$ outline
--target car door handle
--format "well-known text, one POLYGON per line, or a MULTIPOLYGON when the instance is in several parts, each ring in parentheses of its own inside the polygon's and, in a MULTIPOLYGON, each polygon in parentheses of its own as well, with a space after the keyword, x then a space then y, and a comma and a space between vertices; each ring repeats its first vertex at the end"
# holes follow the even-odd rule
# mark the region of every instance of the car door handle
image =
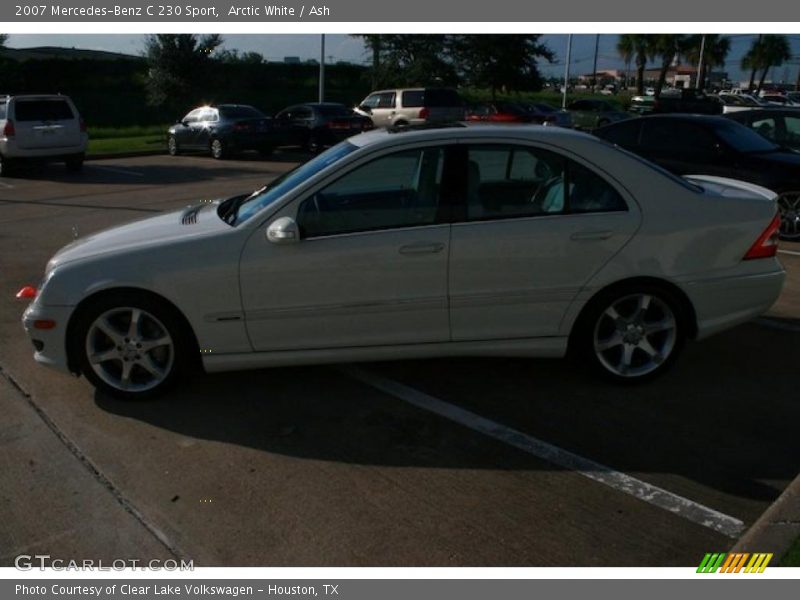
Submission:
POLYGON ((445 246, 443 243, 413 243, 415 244, 404 245, 399 248, 399 253, 405 255, 433 254, 441 252, 445 246))
POLYGON ((570 239, 576 241, 585 241, 604 240, 608 239, 613 235, 613 231, 606 230, 598 231, 582 231, 571 234, 570 239))

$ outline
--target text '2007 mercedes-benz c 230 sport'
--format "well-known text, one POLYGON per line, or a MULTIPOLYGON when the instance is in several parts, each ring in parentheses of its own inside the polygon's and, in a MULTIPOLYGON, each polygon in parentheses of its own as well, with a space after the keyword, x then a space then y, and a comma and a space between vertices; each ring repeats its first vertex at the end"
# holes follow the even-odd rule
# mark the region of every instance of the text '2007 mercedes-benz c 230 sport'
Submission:
POLYGON ((375 131, 348 139, 251 194, 205 203, 100 232, 66 246, 51 259, 39 289, 28 288, 23 295, 34 299, 22 317, 39 362, 86 377, 99 389, 130 399, 159 393, 198 361, 208 371, 319 363, 464 355, 554 357, 573 353, 599 373, 622 382, 643 381, 667 369, 687 339, 701 339, 766 312, 780 294, 785 274, 775 255, 779 222, 773 192, 736 180, 700 176, 676 177, 629 153, 586 134, 537 125, 513 127, 453 125, 419 130, 375 131))

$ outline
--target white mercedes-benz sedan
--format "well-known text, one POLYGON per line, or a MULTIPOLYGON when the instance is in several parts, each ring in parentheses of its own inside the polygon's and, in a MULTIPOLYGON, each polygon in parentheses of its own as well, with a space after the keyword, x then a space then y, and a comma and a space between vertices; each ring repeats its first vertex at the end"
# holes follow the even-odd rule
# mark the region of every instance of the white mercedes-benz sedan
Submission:
POLYGON ((766 312, 780 294, 785 274, 776 257, 778 217, 774 193, 744 182, 705 176, 678 178, 637 157, 586 134, 542 126, 455 126, 396 132, 381 130, 352 137, 249 195, 208 202, 97 233, 66 246, 51 259, 40 287, 23 289, 21 296, 34 298, 22 317, 38 362, 87 377, 98 388, 124 398, 141 398, 161 391, 198 362, 209 372, 285 365, 449 356, 579 357, 580 363, 621 382, 643 381, 667 369, 687 339, 701 339, 766 312))

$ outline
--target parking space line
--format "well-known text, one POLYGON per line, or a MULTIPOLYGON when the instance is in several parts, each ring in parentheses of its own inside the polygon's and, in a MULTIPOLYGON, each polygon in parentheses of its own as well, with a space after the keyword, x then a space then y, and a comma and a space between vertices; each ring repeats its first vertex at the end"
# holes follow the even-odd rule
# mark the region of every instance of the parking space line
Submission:
POLYGON ((744 532, 744 523, 740 520, 591 460, 585 458, 519 431, 505 426, 405 385, 358 367, 343 367, 341 371, 352 378, 421 409, 428 411, 500 441, 539 458, 630 495, 685 519, 718 532, 732 538, 737 538, 744 532))
POLYGON ((800 252, 796 251, 786 250, 780 249, 776 252, 783 254, 791 255, 796 256, 800 256, 800 252))
POLYGON ((13 189, 15 186, 11 184, 9 184, 1 180, 0 181, 0 187, 2 187, 8 189, 13 189))
POLYGON ((120 174, 138 177, 144 177, 144 173, 133 171, 128 169, 111 167, 98 165, 91 165, 91 168, 97 169, 120 174))

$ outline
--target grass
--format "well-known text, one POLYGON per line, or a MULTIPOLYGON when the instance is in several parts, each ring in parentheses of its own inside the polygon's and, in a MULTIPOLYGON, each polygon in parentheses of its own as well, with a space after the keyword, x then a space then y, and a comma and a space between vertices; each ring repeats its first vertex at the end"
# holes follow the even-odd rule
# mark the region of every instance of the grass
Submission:
POLYGON ((133 152, 160 151, 166 151, 165 135, 162 130, 155 134, 123 137, 94 139, 90 136, 88 151, 89 156, 101 154, 119 154, 133 152))
POLYGON ((158 136, 164 137, 169 126, 165 124, 163 125, 154 125, 140 126, 142 125, 119 127, 109 127, 89 126, 88 131, 90 139, 99 140, 104 139, 129 138, 149 136, 153 137, 158 136))
POLYGON ((789 550, 780 560, 779 566, 786 567, 800 567, 800 538, 797 538, 789 550))

